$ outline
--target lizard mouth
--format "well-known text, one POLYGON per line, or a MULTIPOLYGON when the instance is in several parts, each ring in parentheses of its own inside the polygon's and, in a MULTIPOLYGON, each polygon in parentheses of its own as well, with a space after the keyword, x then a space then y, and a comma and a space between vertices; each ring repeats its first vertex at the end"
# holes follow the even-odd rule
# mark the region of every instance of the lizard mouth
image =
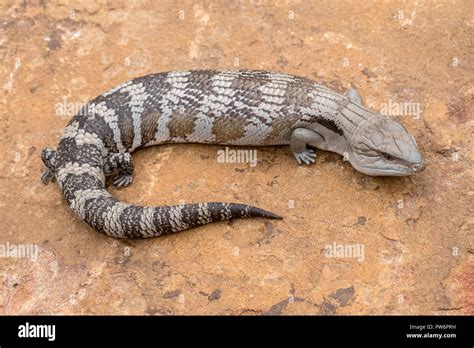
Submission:
MULTIPOLYGON (((406 176, 420 173, 425 170, 426 166, 426 162, 422 159, 420 162, 414 163, 398 159, 391 161, 377 160, 373 161, 366 161, 367 158, 364 158, 364 161, 350 161, 351 165, 357 170, 367 175, 374 176, 406 176)), ((367 156, 361 156, 364 157, 369 157, 367 156)))

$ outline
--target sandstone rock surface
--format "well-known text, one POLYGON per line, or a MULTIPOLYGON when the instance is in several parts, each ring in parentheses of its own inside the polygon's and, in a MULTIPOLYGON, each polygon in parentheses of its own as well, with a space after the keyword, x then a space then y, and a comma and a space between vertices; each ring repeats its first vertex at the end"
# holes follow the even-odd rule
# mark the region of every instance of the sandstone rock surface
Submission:
POLYGON ((212 2, 136 1, 62 2, 5 0, 0 5, 0 245, 32 245, 38 248, 37 258, 1 257, 0 314, 474 314, 473 197, 473 59, 472 42, 474 21, 471 1, 449 3, 375 2, 246 1, 212 2), (246 202, 283 215, 284 221, 244 220, 215 224, 175 235, 144 241, 120 241, 98 234, 76 218, 63 199, 56 185, 43 186, 39 179, 43 167, 39 155, 43 147, 56 146, 63 128, 75 110, 89 99, 130 78, 154 72, 198 68, 226 69, 235 67, 280 71, 309 77, 342 92, 355 85, 367 104, 378 111, 390 104, 419 106, 419 114, 408 108, 399 118, 414 134, 428 161, 427 171, 413 178, 370 178, 359 173, 335 154, 320 152, 315 166, 297 166, 287 147, 258 149, 258 166, 216 162, 218 146, 180 145, 151 148, 135 153, 136 179, 129 188, 111 191, 123 201, 153 205, 216 200, 246 202), (348 245, 359 246, 353 257, 327 253, 348 245))

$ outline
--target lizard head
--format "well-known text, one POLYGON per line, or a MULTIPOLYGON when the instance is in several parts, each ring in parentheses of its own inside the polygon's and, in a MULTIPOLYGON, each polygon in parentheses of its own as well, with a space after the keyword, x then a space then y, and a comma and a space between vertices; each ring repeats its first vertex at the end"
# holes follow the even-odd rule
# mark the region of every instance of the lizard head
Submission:
POLYGON ((402 176, 411 175, 423 171, 425 167, 425 163, 422 155, 413 137, 406 128, 393 118, 381 116, 372 119, 357 130, 349 145, 349 161, 355 169, 365 174, 373 176, 402 176))

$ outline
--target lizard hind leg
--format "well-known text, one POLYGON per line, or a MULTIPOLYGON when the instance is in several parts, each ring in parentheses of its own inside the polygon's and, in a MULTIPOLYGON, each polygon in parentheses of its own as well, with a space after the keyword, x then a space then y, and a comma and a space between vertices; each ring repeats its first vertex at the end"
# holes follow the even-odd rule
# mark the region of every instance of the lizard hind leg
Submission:
POLYGON ((119 187, 125 187, 131 184, 133 180, 133 172, 134 170, 133 159, 130 153, 127 152, 123 153, 117 153, 110 155, 105 159, 103 168, 105 175, 109 176, 115 174, 113 181, 113 185, 119 187))
POLYGON ((41 153, 41 158, 45 166, 43 170, 43 172, 41 176, 41 181, 46 185, 51 181, 55 182, 55 178, 56 158, 56 151, 53 149, 48 148, 44 148, 41 153))

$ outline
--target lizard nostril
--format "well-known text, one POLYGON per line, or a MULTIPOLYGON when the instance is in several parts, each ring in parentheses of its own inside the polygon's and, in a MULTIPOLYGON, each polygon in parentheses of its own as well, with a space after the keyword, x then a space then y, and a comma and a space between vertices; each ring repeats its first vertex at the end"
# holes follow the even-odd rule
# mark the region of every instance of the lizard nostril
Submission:
POLYGON ((418 173, 424 171, 425 167, 426 169, 426 164, 423 160, 423 162, 414 164, 413 167, 414 171, 418 173))

